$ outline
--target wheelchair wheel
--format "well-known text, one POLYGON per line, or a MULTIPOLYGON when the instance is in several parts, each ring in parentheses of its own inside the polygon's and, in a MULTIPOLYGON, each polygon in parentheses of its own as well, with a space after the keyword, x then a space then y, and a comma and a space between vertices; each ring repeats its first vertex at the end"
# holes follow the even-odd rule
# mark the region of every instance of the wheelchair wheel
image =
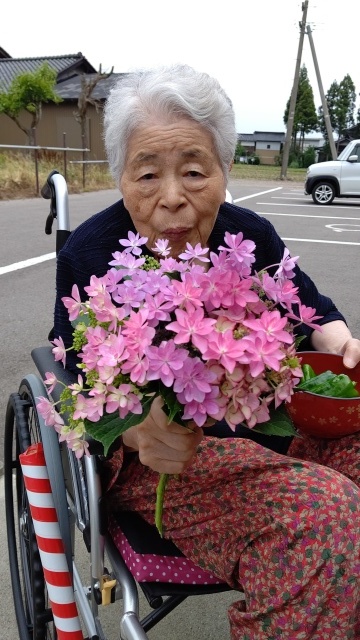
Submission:
POLYGON ((39 552, 22 473, 19 457, 30 445, 41 441, 41 436, 38 416, 35 406, 36 402, 32 388, 28 381, 24 378, 17 393, 11 394, 7 407, 4 440, 4 463, 5 505, 10 571, 12 584, 14 604, 20 640, 44 640, 55 639, 57 636, 51 610, 48 605, 48 596, 39 552))

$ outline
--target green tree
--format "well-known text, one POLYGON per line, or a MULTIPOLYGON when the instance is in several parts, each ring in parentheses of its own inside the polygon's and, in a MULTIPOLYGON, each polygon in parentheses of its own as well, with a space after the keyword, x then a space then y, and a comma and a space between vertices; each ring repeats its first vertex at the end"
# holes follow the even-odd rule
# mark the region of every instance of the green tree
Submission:
POLYGON ((241 157, 247 157, 247 151, 245 147, 239 142, 238 142, 236 147, 234 157, 234 161, 237 162, 237 159, 241 157))
MULTIPOLYGON (((302 153, 305 135, 318 129, 319 124, 314 101, 314 96, 312 88, 309 81, 307 69, 304 64, 300 70, 296 103, 295 108, 292 138, 292 148, 294 152, 298 148, 302 153)), ((286 126, 289 116, 290 99, 289 97, 285 110, 283 119, 286 126)))
MULTIPOLYGON (((350 127, 354 126, 355 122, 354 115, 356 104, 356 93, 355 86, 348 73, 339 84, 335 79, 331 85, 326 95, 327 106, 332 130, 337 133, 339 139, 346 131, 350 127)), ((322 107, 319 107, 318 111, 319 115, 319 123, 320 129, 324 136, 325 140, 328 140, 322 107)))
POLYGON ((46 63, 33 72, 27 72, 19 75, 14 78, 7 91, 0 91, 0 112, 6 115, 26 134, 29 145, 34 145, 36 128, 41 120, 42 110, 42 104, 49 102, 59 103, 63 100, 56 94, 54 89, 56 82, 57 73, 46 63), (27 125, 21 117, 23 110, 31 115, 30 125, 27 125))

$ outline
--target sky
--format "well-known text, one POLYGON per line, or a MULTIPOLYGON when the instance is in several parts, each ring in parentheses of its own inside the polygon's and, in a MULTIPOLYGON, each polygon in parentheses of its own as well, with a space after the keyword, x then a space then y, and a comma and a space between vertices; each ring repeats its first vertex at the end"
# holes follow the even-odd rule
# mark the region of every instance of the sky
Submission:
MULTIPOLYGON (((84 3, 70 0, 49 4, 48 0, 36 0, 30 6, 28 0, 14 0, 2 4, 0 27, 0 46, 14 58, 65 55, 81 52, 97 70, 101 64, 103 71, 125 72, 179 62, 188 64, 217 78, 233 102, 238 133, 252 133, 256 130, 276 132, 286 131, 282 116, 291 93, 299 50, 299 22, 302 17, 302 0, 296 0, 126 0, 84 3)), ((308 0, 307 22, 310 26, 323 88, 325 94, 334 80, 339 82, 349 73, 359 94, 360 88, 360 73, 356 8, 355 0, 308 0)), ((322 104, 308 34, 304 38, 301 63, 306 65, 316 108, 322 104)))

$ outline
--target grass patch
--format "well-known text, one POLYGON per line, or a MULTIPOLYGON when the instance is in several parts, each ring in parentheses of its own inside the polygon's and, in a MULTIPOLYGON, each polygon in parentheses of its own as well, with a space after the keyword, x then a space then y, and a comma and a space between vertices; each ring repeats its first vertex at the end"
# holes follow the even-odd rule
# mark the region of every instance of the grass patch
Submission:
MULTIPOLYGON (((234 164, 231 171, 230 176, 232 178, 262 180, 274 181, 272 180, 281 180, 280 176, 281 172, 281 167, 276 166, 264 165, 234 164)), ((306 169, 289 167, 287 170, 287 180, 299 182, 305 182, 306 169)))
MULTIPOLYGON (((2 152, 0 156, 0 200, 36 197, 40 195, 37 190, 35 163, 32 155, 26 155, 14 152, 2 152)), ((85 173, 82 164, 71 164, 67 161, 66 172, 66 177, 69 193, 80 193, 115 188, 115 183, 109 172, 107 163, 85 165, 85 173)), ((280 181, 280 167, 261 165, 234 164, 230 175, 231 179, 259 180, 270 181, 280 181)), ((38 162, 38 180, 39 192, 50 172, 56 170, 65 176, 64 157, 60 152, 40 156, 38 162)), ((288 168, 287 179, 291 181, 304 182, 306 169, 300 169, 288 168)))

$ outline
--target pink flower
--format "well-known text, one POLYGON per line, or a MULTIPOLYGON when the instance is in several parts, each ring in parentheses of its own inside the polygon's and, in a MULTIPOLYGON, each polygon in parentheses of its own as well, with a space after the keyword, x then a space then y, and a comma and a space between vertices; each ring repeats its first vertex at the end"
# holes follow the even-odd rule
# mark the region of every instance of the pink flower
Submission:
POLYGON ((219 362, 228 372, 232 373, 237 363, 247 361, 247 357, 244 361, 244 348, 242 340, 235 340, 231 331, 226 331, 222 333, 213 331, 209 337, 208 343, 202 355, 205 360, 214 360, 219 362))
POLYGON ((173 384, 178 371, 183 367, 184 362, 188 356, 188 352, 183 349, 177 348, 174 341, 170 339, 167 341, 162 341, 159 346, 149 346, 146 353, 149 361, 149 368, 147 374, 147 380, 155 380, 160 379, 166 387, 171 387, 173 384))
POLYGON ((228 233, 230 232, 225 232, 225 236, 224 238, 225 242, 228 246, 227 247, 219 246, 219 250, 226 252, 227 254, 231 256, 233 260, 239 263, 244 263, 248 268, 255 260, 254 251, 255 247, 255 243, 250 240, 243 240, 243 235, 240 231, 237 235, 228 233))
POLYGON ((264 335, 257 334, 259 335, 250 334, 243 338, 242 343, 248 357, 248 361, 250 372, 253 377, 258 377, 264 370, 266 366, 278 372, 280 369, 280 363, 284 358, 284 352, 280 349, 281 344, 279 341, 275 340, 268 341, 264 335))
POLYGON ((291 319, 298 320, 302 323, 304 323, 308 326, 321 332, 322 330, 321 326, 315 323, 315 321, 322 318, 323 316, 316 315, 316 309, 303 305, 299 305, 299 315, 292 312, 287 313, 286 316, 291 319))
POLYGON ((211 392, 212 386, 216 379, 216 374, 206 367, 204 363, 198 358, 187 358, 182 367, 175 378, 173 387, 175 392, 177 392, 177 397, 181 404, 185 404, 194 400, 197 402, 203 402, 206 395, 211 392))
POLYGON ((147 381, 147 374, 149 366, 149 361, 147 357, 135 351, 136 352, 131 352, 126 362, 122 364, 121 371, 122 374, 129 374, 130 379, 132 383, 137 384, 141 386, 147 381))
POLYGON ((275 340, 289 344, 293 343, 293 338, 288 331, 284 330, 284 328, 287 324, 288 321, 286 317, 282 318, 278 310, 269 311, 265 310, 259 318, 244 319, 243 324, 255 332, 261 334, 265 335, 267 340, 271 341, 275 340))
POLYGON ((174 339, 175 344, 183 344, 191 341, 198 349, 202 350, 206 348, 207 341, 203 336, 208 336, 217 320, 204 317, 204 311, 201 309, 195 309, 189 305, 186 311, 181 309, 175 309, 176 321, 170 323, 165 327, 169 330, 173 331, 177 334, 174 339))
POLYGON ((182 281, 173 280, 171 288, 166 296, 172 303, 178 307, 183 307, 188 308, 190 304, 193 307, 198 307, 202 306, 201 297, 201 289, 194 283, 190 273, 185 273, 182 281))
POLYGON ((182 418, 185 420, 193 420, 199 427, 203 426, 208 418, 216 416, 216 419, 220 419, 219 417, 221 410, 217 400, 219 394, 217 389, 213 387, 210 393, 207 394, 202 402, 197 402, 194 400, 188 403, 184 407, 184 412, 182 418))

